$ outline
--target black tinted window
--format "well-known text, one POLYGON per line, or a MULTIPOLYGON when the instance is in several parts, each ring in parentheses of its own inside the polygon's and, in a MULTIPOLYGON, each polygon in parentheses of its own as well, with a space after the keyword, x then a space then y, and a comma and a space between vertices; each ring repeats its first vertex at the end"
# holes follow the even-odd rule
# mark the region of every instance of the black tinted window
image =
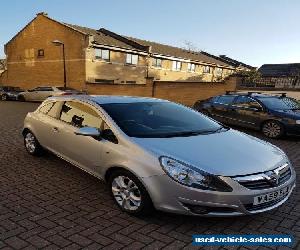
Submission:
POLYGON ((225 104, 232 104, 233 100, 234 100, 235 96, 219 96, 218 100, 217 101, 218 103, 225 104))
POLYGON ((300 109, 300 103, 295 100, 291 98, 285 97, 284 98, 278 97, 260 97, 258 98, 267 108, 277 110, 281 110, 300 109))
POLYGON ((106 104, 101 105, 104 109, 127 135, 134 137, 158 137, 175 136, 180 133, 213 131, 219 129, 221 126, 217 123, 202 115, 184 106, 168 102, 139 102, 137 103, 128 103, 106 104))

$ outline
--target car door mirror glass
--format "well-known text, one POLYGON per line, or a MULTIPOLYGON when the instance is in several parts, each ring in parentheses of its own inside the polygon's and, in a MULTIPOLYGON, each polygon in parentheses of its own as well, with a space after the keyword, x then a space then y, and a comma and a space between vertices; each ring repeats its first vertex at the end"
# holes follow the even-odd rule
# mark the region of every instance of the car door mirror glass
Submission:
POLYGON ((99 138, 101 134, 101 133, 100 129, 99 129, 92 127, 81 127, 83 128, 79 128, 75 133, 76 135, 89 136, 96 138, 99 138))

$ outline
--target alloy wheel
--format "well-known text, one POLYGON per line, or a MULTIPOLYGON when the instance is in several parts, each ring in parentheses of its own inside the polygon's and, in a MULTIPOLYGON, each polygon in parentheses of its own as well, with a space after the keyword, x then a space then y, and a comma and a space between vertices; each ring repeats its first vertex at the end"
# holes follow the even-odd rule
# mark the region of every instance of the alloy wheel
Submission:
POLYGON ((6 101, 7 100, 7 96, 6 95, 2 95, 1 98, 2 101, 6 101))
POLYGON ((279 137, 282 133, 282 128, 280 124, 274 121, 270 121, 266 123, 265 123, 262 130, 265 135, 271 138, 275 138, 279 137))
POLYGON ((141 205, 142 201, 141 191, 140 191, 138 187, 133 180, 126 176, 117 176, 113 179, 111 189, 112 187, 112 193, 116 201, 124 210, 135 211, 139 209, 141 205))
POLYGON ((31 154, 35 152, 36 148, 36 140, 33 134, 29 132, 29 133, 26 134, 25 139, 25 146, 26 148, 31 154))

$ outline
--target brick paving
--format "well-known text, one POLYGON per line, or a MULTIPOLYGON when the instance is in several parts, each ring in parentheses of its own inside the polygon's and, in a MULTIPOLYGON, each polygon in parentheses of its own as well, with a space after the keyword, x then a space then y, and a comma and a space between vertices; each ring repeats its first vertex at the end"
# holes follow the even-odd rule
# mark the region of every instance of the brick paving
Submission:
MULTIPOLYGON (((296 242, 293 249, 300 249, 300 212, 299 177, 297 183, 299 187, 286 204, 277 209, 260 215, 231 218, 206 218, 175 215, 161 212, 156 212, 148 217, 136 218, 121 212, 113 202, 104 183, 49 153, 42 157, 33 157, 28 155, 23 148, 23 142, 20 133, 24 118, 27 112, 34 110, 37 105, 32 103, 0 102, 0 249, 130 249, 198 249, 191 245, 191 236, 196 233, 233 234, 239 233, 244 234, 254 233, 263 234, 291 234, 295 236, 296 242)), ((289 156, 300 177, 300 140, 292 137, 272 142, 284 150, 289 156)), ((271 249, 267 247, 223 247, 215 248, 211 247, 206 249, 271 249)), ((249 133, 260 136, 254 132, 249 133)))

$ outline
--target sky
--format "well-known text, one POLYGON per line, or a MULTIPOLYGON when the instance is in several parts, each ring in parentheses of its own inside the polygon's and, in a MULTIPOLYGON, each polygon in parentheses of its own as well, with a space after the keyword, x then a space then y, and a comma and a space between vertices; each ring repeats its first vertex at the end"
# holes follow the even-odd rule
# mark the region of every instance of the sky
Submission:
POLYGON ((216 55, 225 55, 256 67, 266 63, 291 63, 300 62, 300 34, 299 30, 300 18, 300 0, 294 0, 108 0, 29 0, 23 1, 19 0, 2 0, 0 4, 0 58, 5 57, 3 47, 15 34, 34 18, 37 12, 47 12, 49 16, 60 21, 98 29, 102 27, 109 29, 117 33, 180 47, 184 47, 187 40, 198 50, 203 50, 216 55))

